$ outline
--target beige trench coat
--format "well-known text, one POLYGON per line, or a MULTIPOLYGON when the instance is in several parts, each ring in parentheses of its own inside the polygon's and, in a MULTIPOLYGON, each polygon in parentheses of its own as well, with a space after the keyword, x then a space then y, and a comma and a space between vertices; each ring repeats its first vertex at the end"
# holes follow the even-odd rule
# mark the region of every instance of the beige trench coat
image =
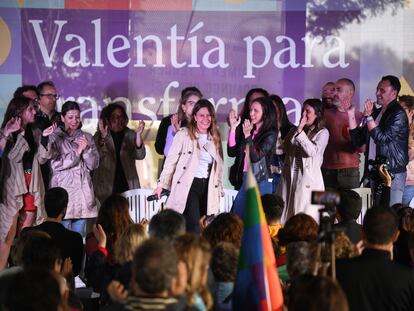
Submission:
POLYGON ((311 204, 311 195, 312 191, 324 191, 324 184, 321 171, 321 167, 323 160, 323 155, 329 139, 329 133, 327 129, 323 128, 310 140, 303 130, 299 135, 296 129, 292 129, 285 138, 284 145, 284 149, 286 153, 284 167, 282 173, 282 177, 277 190, 277 194, 282 196, 285 202, 285 208, 282 215, 281 220, 283 224, 291 217, 296 214, 301 212, 310 215, 319 223, 319 210, 322 206, 311 204), (299 157, 299 168, 295 171, 295 156, 299 157))
MULTIPOLYGON (((23 195, 28 192, 33 193, 35 200, 35 204, 37 207, 37 212, 35 225, 42 223, 46 217, 43 203, 44 187, 42 176, 40 169, 40 164, 45 164, 48 159, 41 157, 39 150, 43 148, 39 143, 38 150, 34 156, 32 167, 32 175, 29 189, 26 185, 25 177, 22 160, 24 153, 29 150, 29 146, 22 133, 18 133, 16 143, 12 143, 10 150, 7 144, 2 159, 1 184, 2 188, 2 202, 0 206, 0 240, 4 241, 9 231, 14 218, 19 211, 23 206, 23 195)), ((35 142, 39 142, 41 134, 39 130, 33 130, 35 142)))
MULTIPOLYGON (((99 152, 100 162, 99 166, 93 173, 93 183, 96 197, 101 204, 106 198, 112 194, 113 185, 115 176, 116 162, 116 158, 114 142, 110 133, 103 140, 99 131, 97 131, 94 136, 95 144, 99 152)), ((140 160, 145 158, 146 152, 144 143, 140 148, 136 148, 136 141, 135 143, 136 133, 127 127, 122 143, 120 153, 120 158, 123 170, 130 189, 135 189, 140 188, 140 184, 135 164, 135 160, 140 160)))
MULTIPOLYGON (((171 191, 168 199, 166 203, 167 208, 173 209, 183 214, 185 208, 188 195, 191 186, 196 172, 199 166, 200 150, 198 146, 198 140, 192 140, 189 135, 187 128, 182 128, 177 133, 174 139, 165 162, 164 167, 158 182, 158 186, 171 191)), ((207 215, 217 214, 219 210, 220 200, 224 194, 223 189, 223 161, 214 144, 212 137, 208 136, 208 141, 204 147, 207 152, 212 156, 213 160, 208 187, 207 215)))

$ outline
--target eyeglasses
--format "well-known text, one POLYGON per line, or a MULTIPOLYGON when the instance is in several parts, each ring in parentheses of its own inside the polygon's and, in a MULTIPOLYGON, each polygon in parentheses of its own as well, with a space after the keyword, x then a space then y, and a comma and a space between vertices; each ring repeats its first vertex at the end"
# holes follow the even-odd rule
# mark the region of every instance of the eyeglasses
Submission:
POLYGON ((45 96, 50 98, 53 97, 55 99, 59 99, 60 96, 57 94, 48 93, 46 94, 40 94, 40 96, 45 96))

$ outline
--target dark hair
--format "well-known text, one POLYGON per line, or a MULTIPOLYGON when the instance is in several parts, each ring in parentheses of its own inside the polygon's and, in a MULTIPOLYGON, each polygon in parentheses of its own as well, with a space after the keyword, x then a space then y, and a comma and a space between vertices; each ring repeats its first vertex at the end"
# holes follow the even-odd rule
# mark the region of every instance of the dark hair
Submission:
POLYGON ((245 119, 249 119, 250 107, 251 102, 251 98, 254 93, 261 93, 263 96, 264 97, 268 96, 269 94, 265 89, 261 88, 251 88, 247 93, 245 97, 245 99, 243 107, 241 111, 241 121, 242 123, 245 119))
POLYGON ((281 133, 281 138, 284 139, 289 131, 294 125, 288 119, 285 105, 282 99, 277 95, 272 95, 268 96, 272 101, 276 107, 277 111, 276 112, 278 119, 277 121, 278 127, 281 133))
POLYGON ((37 87, 37 91, 38 89, 37 93, 40 95, 42 92, 43 94, 43 89, 46 85, 47 86, 51 87, 56 88, 54 83, 51 81, 45 81, 41 82, 37 87))
POLYGON ((287 244, 286 249, 286 265, 287 271, 291 280, 299 276, 304 274, 308 274, 312 273, 317 259, 316 244, 310 242, 304 241, 298 241, 287 244))
POLYGON ((100 115, 100 119, 104 120, 105 122, 109 122, 110 119, 113 112, 118 109, 121 110, 122 113, 125 119, 126 124, 128 123, 129 119, 126 112, 125 108, 123 104, 119 102, 115 102, 109 104, 103 108, 100 115))
POLYGON ((314 128, 311 127, 313 126, 307 127, 307 125, 304 129, 307 134, 308 137, 311 138, 323 128, 324 128, 324 107, 320 99, 315 98, 311 98, 305 100, 302 107, 302 113, 303 113, 305 105, 307 105, 313 108, 317 117, 314 122, 314 128))
POLYGON ((184 92, 184 90, 183 89, 182 95, 180 99, 177 114, 178 114, 178 118, 181 122, 182 121, 186 119, 186 116, 183 110, 182 105, 185 105, 190 96, 196 96, 200 99, 202 98, 202 94, 201 93, 198 89, 194 90, 190 87, 189 89, 184 92))
POLYGON ((406 107, 409 111, 412 111, 414 108, 414 96, 408 95, 402 95, 400 96, 399 97, 399 101, 400 103, 404 102, 406 107))
POLYGON ((365 238, 369 243, 374 244, 385 245, 391 242, 393 236, 398 229, 399 222, 396 214, 390 208, 380 207, 375 207, 367 210, 363 222, 363 229, 365 236, 365 238))
POLYGON ((42 236, 34 236, 27 241, 23 248, 22 255, 22 260, 24 269, 36 267, 38 268, 53 269, 55 263, 62 260, 62 255, 60 249, 54 240, 48 237, 42 236))
POLYGON ((236 278, 237 271, 237 267, 239 252, 239 248, 235 245, 231 243, 227 242, 220 242, 214 248, 212 253, 211 264, 210 262, 212 272, 216 281, 221 282, 234 282, 236 278))
POLYGON ((261 98, 257 98, 251 103, 258 103, 261 105, 263 114, 262 115, 262 119, 263 123, 259 130, 259 133, 265 133, 272 130, 276 131, 277 130, 276 123, 276 111, 275 107, 273 103, 269 97, 259 97, 261 98))
POLYGON ((61 115, 64 116, 65 116, 67 112, 72 110, 76 110, 80 112, 80 107, 78 103, 74 101, 66 101, 62 106, 61 111, 61 115))
POLYGON ((319 228, 317 222, 310 216, 306 214, 302 213, 298 213, 287 220, 284 227, 280 229, 278 233, 279 243, 282 247, 292 242, 304 241, 311 242, 316 240, 318 233, 319 228))
POLYGON ((44 204, 46 212, 48 217, 55 218, 56 218, 67 208, 68 200, 68 193, 64 188, 60 187, 53 187, 48 189, 45 193, 44 198, 44 204))
MULTIPOLYGON (((198 95, 201 99, 203 96, 203 95, 199 89, 197 87, 193 86, 188 86, 190 87, 187 87, 183 89, 182 88, 181 94, 181 98, 183 98, 186 94, 190 92, 198 94, 197 97, 198 95)), ((181 100, 180 101, 181 103, 181 100)))
POLYGON ((361 212, 362 206, 362 199, 360 195, 356 192, 352 190, 345 189, 340 191, 340 202, 337 206, 337 210, 339 214, 343 220, 356 220, 359 216, 361 212))
POLYGON ((178 259, 177 254, 172 244, 165 241, 151 238, 142 243, 135 252, 133 262, 133 271, 134 281, 139 287, 143 291, 147 294, 156 295, 170 288, 172 280, 176 276, 178 259))
POLYGON ((5 301, 5 307, 10 311, 18 311, 22 310, 35 311, 57 311, 62 303, 62 297, 58 281, 54 273, 46 269, 26 269, 18 273, 10 279, 10 284, 6 287, 4 295, 5 301))
POLYGON ((276 194, 265 194, 261 196, 261 199, 264 213, 268 224, 272 222, 273 221, 279 221, 281 217, 284 207, 285 203, 282 197, 276 194))
POLYGON ((381 81, 389 81, 391 86, 397 93, 398 96, 398 94, 401 89, 401 84, 399 80, 396 76, 390 75, 386 75, 381 78, 381 81))
POLYGON ((356 90, 354 82, 350 79, 346 78, 341 78, 340 80, 339 78, 337 82, 341 81, 344 82, 350 86, 353 92, 355 92, 355 88, 356 90))
POLYGON ((293 281, 289 290, 288 307, 289 311, 348 311, 349 309, 347 298, 341 286, 334 280, 328 277, 322 276, 315 276, 308 274, 300 276, 293 281))
POLYGON ((239 216, 233 213, 221 213, 214 218, 212 222, 208 225, 202 233, 203 237, 207 239, 212 247, 215 247, 218 243, 223 242, 230 242, 240 248, 243 231, 243 223, 239 216))
POLYGON ((24 85, 19 87, 15 90, 15 91, 13 95, 14 99, 16 97, 24 97, 23 93, 28 92, 26 91, 31 91, 35 92, 37 97, 39 97, 39 93, 37 87, 33 85, 24 85))
POLYGON ((184 234, 186 225, 184 216, 181 214, 171 209, 166 209, 159 212, 152 217, 149 223, 149 233, 151 237, 169 241, 173 240, 180 235, 184 234))
POLYGON ((222 146, 220 134, 217 127, 217 123, 214 106, 211 102, 206 99, 200 99, 195 105, 193 109, 190 123, 188 125, 188 129, 190 138, 194 140, 196 139, 197 126, 194 118, 198 111, 206 107, 211 117, 211 124, 209 130, 208 130, 212 137, 213 137, 213 141, 216 148, 221 157, 223 158, 222 146))
POLYGON ((11 100, 6 109, 6 111, 4 115, 4 119, 1 128, 4 128, 9 120, 15 117, 19 117, 21 118, 24 112, 31 104, 34 105, 34 101, 28 98, 24 97, 16 97, 12 99, 11 100))

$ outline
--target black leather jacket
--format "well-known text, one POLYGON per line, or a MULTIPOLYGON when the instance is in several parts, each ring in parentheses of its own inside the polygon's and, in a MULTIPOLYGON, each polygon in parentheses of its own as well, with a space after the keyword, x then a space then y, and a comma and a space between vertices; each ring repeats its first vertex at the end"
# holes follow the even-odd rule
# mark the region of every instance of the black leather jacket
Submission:
MULTIPOLYGON (((408 139, 409 133, 408 118, 405 111, 395 99, 389 105, 381 119, 379 125, 370 132, 368 133, 367 125, 350 130, 350 134, 353 144, 358 147, 359 147, 366 143, 366 148, 365 155, 367 160, 369 153, 369 138, 373 139, 376 145, 376 155, 381 155, 387 157, 389 164, 389 171, 392 173, 400 173, 406 171, 406 166, 408 163, 408 139)), ((372 115, 374 119, 377 117, 381 109, 376 109, 372 115)), ((368 166, 368 162, 366 159, 365 164, 365 173, 367 173, 368 166)))
POLYGON ((241 123, 236 130, 236 145, 232 147, 227 144, 227 152, 229 157, 236 157, 235 163, 230 170, 230 180, 237 191, 241 185, 244 165, 245 149, 246 144, 249 144, 250 148, 250 159, 252 163, 257 162, 262 158, 266 156, 266 164, 268 171, 268 176, 271 176, 271 172, 270 167, 272 162, 272 158, 276 144, 277 135, 276 131, 272 130, 260 133, 253 140, 250 135, 246 140, 244 137, 242 130, 241 123))

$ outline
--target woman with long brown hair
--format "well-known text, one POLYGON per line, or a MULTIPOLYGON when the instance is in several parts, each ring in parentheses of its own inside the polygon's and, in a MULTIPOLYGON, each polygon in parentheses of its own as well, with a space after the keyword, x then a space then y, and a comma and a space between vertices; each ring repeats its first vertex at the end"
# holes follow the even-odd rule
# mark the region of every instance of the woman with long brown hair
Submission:
POLYGON ((159 179, 157 188, 153 191, 159 198, 163 189, 172 191, 166 203, 167 208, 171 208, 183 214, 186 219, 187 232, 200 232, 199 222, 200 216, 217 214, 220 202, 220 198, 223 194, 223 155, 220 135, 217 128, 214 107, 207 99, 201 99, 194 106, 190 123, 188 124, 188 128, 182 128, 176 135, 165 162, 164 167, 159 179))
POLYGON ((321 171, 321 167, 323 160, 323 156, 329 137, 329 131, 324 127, 323 110, 323 105, 319 99, 306 99, 303 105, 301 119, 297 128, 293 128, 284 139, 285 163, 283 168, 282 177, 277 190, 277 194, 281 195, 285 202, 285 207, 281 220, 283 224, 292 216, 300 212, 307 214, 314 218, 317 222, 319 221, 318 206, 311 205, 311 195, 312 191, 324 191, 324 184, 321 171))

